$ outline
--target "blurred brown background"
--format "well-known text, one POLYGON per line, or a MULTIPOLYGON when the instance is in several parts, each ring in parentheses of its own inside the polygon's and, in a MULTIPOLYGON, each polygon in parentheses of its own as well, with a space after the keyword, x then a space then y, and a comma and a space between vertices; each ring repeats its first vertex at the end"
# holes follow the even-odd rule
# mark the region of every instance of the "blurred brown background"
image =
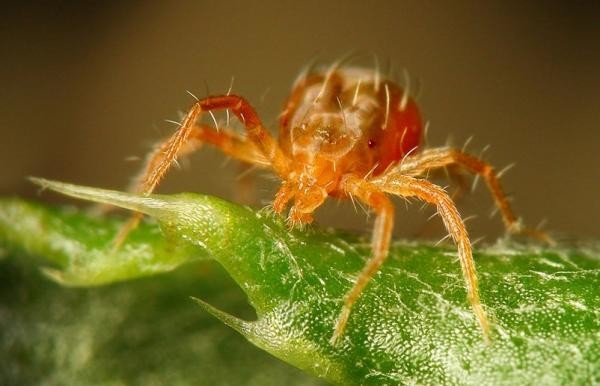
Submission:
MULTIPOLYGON (((515 161, 517 165, 503 180, 508 191, 515 193, 515 209, 532 226, 547 217, 547 229, 568 235, 600 237, 600 207, 598 203, 600 124, 600 8, 592 3, 575 5, 568 2, 387 2, 263 1, 251 5, 237 1, 159 2, 130 2, 59 2, 43 5, 4 5, 0 18, 0 129, 2 133, 0 157, 0 193, 56 202, 66 202, 49 192, 38 198, 36 189, 23 178, 30 175, 107 188, 124 188, 141 163, 126 159, 143 156, 153 142, 171 133, 175 127, 163 120, 176 118, 193 103, 186 89, 199 96, 227 91, 231 77, 236 77, 233 90, 253 102, 266 123, 275 131, 277 114, 296 74, 313 56, 326 64, 355 49, 376 53, 383 65, 389 60, 421 82, 419 100, 425 119, 430 120, 429 143, 442 146, 450 135, 459 147, 473 134, 470 150, 477 152, 490 143, 487 159, 500 168, 515 161)), ((160 192, 196 191, 234 199, 237 166, 209 148, 190 158, 190 166, 170 174, 160 192)), ((500 218, 488 219, 492 201, 481 183, 475 193, 459 201, 463 215, 479 214, 469 225, 475 237, 486 235, 489 242, 501 231, 500 218)), ((340 208, 330 204, 318 217, 322 224, 367 230, 363 214, 357 214, 344 203, 340 208)), ((419 214, 417 205, 407 211, 400 201, 398 207, 398 234, 408 237, 422 229, 431 210, 419 214)), ((273 196, 274 182, 258 176, 258 207, 273 196)), ((429 233, 438 238, 439 228, 429 233)))

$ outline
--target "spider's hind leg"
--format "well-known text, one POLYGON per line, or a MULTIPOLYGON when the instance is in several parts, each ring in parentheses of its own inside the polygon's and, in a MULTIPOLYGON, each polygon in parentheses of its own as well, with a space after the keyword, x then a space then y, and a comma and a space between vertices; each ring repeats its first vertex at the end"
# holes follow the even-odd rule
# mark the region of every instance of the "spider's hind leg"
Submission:
POLYGON ((515 234, 521 234, 541 240, 549 244, 554 244, 554 241, 545 233, 541 231, 524 227, 513 212, 509 201, 500 183, 498 174, 490 164, 476 157, 457 149, 451 148, 444 147, 440 148, 428 149, 417 155, 412 156, 404 160, 397 169, 398 173, 410 176, 417 177, 426 176, 429 172, 449 167, 455 170, 459 167, 468 171, 483 179, 486 183, 495 203, 499 210, 504 224, 508 232, 515 234))

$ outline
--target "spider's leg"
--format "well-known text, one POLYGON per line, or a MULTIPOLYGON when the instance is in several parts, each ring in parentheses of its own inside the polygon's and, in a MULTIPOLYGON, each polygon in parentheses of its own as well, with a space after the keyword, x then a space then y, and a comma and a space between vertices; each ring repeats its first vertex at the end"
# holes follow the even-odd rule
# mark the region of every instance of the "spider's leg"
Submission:
POLYGON ((359 199, 374 210, 376 215, 372 238, 372 256, 363 269, 357 278, 352 288, 345 296, 343 308, 338 317, 331 340, 331 344, 336 344, 344 333, 349 316, 353 306, 366 286, 378 270, 387 257, 392 233, 394 217, 394 206, 386 195, 376 186, 368 183, 361 178, 349 176, 344 179, 342 187, 343 190, 359 199))
POLYGON ((420 154, 409 157, 402 162, 395 170, 401 174, 417 177, 426 175, 430 171, 446 167, 459 166, 483 178, 486 183, 497 206, 501 214, 503 222, 507 230, 511 233, 522 234, 542 240, 553 245, 552 239, 543 232, 537 230, 525 228, 520 223, 515 215, 499 181, 498 175, 490 164, 478 158, 457 149, 443 147, 441 148, 427 149, 420 154))
POLYGON ((227 153, 238 158, 249 158, 244 156, 244 151, 256 148, 263 157, 267 164, 271 165, 277 174, 285 176, 288 168, 288 162, 275 140, 263 126, 258 116, 250 104, 244 98, 234 95, 227 95, 204 98, 195 103, 183 120, 179 129, 155 151, 153 155, 149 158, 136 190, 141 193, 146 194, 151 193, 161 180, 186 143, 193 137, 208 142, 222 149, 227 153), (244 124, 247 136, 246 140, 215 130, 195 130, 195 124, 203 111, 230 109, 238 118, 244 124), (247 145, 246 142, 251 142, 255 146, 247 145))
POLYGON ((392 172, 366 182, 375 190, 406 197, 414 197, 436 206, 438 213, 451 237, 458 247, 458 255, 467 289, 468 299, 486 340, 489 335, 489 323, 485 312, 480 302, 478 284, 470 240, 465 226, 451 198, 442 188, 426 180, 418 179, 398 173, 392 172))
MULTIPOLYGON (((243 167, 250 168, 258 167, 265 168, 270 166, 269 161, 264 157, 259 149, 253 142, 249 141, 244 137, 227 128, 217 130, 207 125, 199 124, 195 124, 191 131, 188 139, 179 150, 177 157, 185 156, 196 151, 205 144, 211 145, 217 148, 230 157, 248 164, 243 167)), ((143 170, 141 174, 134 180, 130 190, 134 191, 138 191, 146 175, 147 170, 143 170)), ((160 146, 150 153, 147 158, 148 162, 155 157, 162 147, 160 146)))
MULTIPOLYGON (((288 168, 288 161, 276 142, 263 125, 251 105, 242 97, 235 95, 227 95, 203 98, 197 101, 192 107, 183 120, 179 129, 168 139, 149 157, 144 170, 139 178, 135 191, 147 195, 155 189, 182 150, 186 151, 185 147, 195 135, 220 148, 230 155, 236 155, 240 158, 253 159, 252 157, 244 156, 244 152, 252 147, 245 143, 249 142, 254 146, 272 168, 281 176, 285 176, 288 168), (244 125, 248 139, 243 141, 230 135, 212 130, 197 130, 196 122, 203 112, 226 109, 230 109, 244 125)), ((119 246, 124 240, 130 231, 136 227, 142 215, 136 213, 120 230, 114 242, 115 247, 119 246)))

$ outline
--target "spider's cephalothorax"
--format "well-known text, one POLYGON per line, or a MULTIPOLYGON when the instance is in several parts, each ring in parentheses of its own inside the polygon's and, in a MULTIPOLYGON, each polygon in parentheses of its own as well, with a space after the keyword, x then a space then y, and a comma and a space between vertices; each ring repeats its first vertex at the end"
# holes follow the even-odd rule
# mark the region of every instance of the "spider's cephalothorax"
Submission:
MULTIPOLYGON (((413 197, 435 206, 452 240, 456 243, 469 301, 485 338, 489 333, 489 326, 485 311, 480 303, 478 285, 469 237, 464 224, 452 200, 444 190, 426 179, 430 171, 448 167, 452 170, 462 169, 481 176, 487 184, 508 230, 548 240, 543 233, 521 228, 500 186, 497 175, 489 164, 462 151, 448 147, 421 149, 422 125, 419 110, 409 95, 392 81, 381 78, 377 71, 335 65, 326 70, 310 72, 298 78, 281 114, 279 143, 273 139, 250 104, 242 96, 232 95, 210 96, 196 101, 183 120, 178 131, 151 153, 135 188, 140 193, 151 194, 178 156, 196 150, 204 143, 213 145, 232 157, 260 167, 270 168, 283 180, 272 207, 281 214, 290 202, 289 218, 293 224, 312 222, 312 214, 328 196, 357 199, 374 211, 376 215, 372 238, 372 256, 345 297, 337 322, 333 327, 332 344, 343 336, 353 305, 387 256, 393 229, 394 207, 388 195, 413 197), (199 122, 202 112, 228 109, 244 124, 246 135, 242 136, 229 128, 213 128, 199 122)), ((115 241, 117 247, 142 218, 138 213, 122 228, 115 241)))
MULTIPOLYGON (((310 221, 312 212, 328 196, 345 197, 346 193, 341 184, 343 176, 350 174, 358 177, 377 176, 384 172, 389 166, 415 150, 420 144, 422 133, 422 122, 418 108, 412 99, 395 84, 387 80, 379 81, 375 71, 357 68, 334 69, 308 74, 296 83, 281 115, 279 141, 281 149, 290 160, 290 174, 287 180, 291 194, 295 194, 295 202, 290 212, 291 222, 310 221)), ((282 200, 277 200, 275 207, 281 212, 282 200)))

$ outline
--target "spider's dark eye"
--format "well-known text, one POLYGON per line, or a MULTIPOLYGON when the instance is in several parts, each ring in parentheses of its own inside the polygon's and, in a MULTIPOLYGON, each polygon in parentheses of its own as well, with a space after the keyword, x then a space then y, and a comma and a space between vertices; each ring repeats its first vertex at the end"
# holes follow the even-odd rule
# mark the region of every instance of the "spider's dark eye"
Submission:
POLYGON ((369 139, 368 142, 368 147, 371 148, 375 147, 376 146, 376 142, 372 139, 369 139))

